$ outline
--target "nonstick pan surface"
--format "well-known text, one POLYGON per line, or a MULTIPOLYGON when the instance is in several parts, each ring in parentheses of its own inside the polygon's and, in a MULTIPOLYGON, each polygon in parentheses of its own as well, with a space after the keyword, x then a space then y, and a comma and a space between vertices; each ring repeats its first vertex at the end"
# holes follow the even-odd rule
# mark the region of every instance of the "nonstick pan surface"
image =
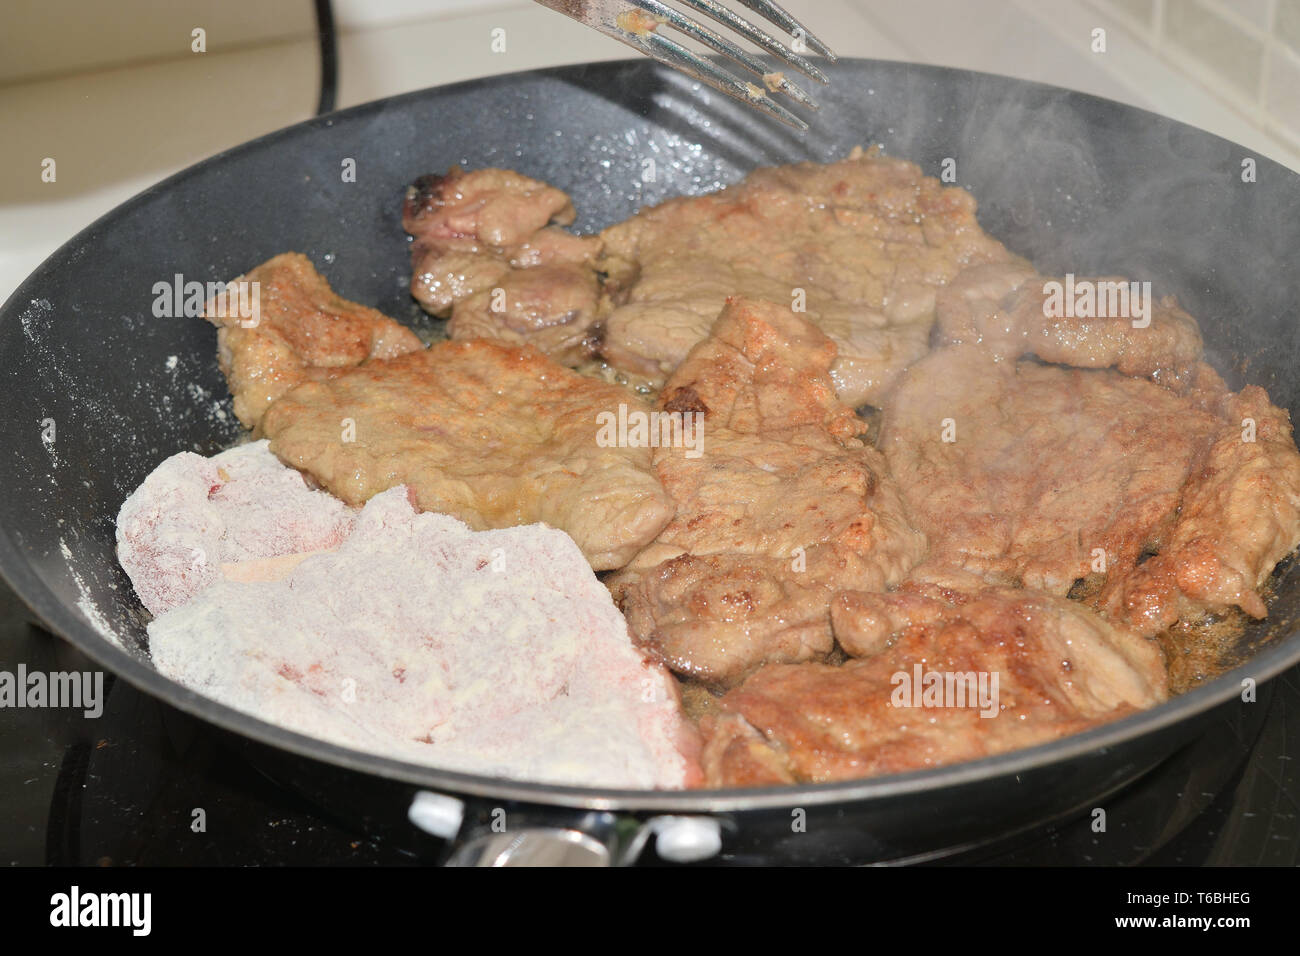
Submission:
POLYGON ((404 187, 417 176, 451 166, 506 166, 554 184, 573 196, 582 232, 595 230, 669 196, 714 190, 760 165, 841 158, 855 145, 878 145, 938 176, 946 159, 955 161, 956 181, 976 196, 984 228, 1047 273, 1116 273, 1153 281, 1156 294, 1173 293, 1202 324, 1210 359, 1233 385, 1259 383, 1294 416, 1300 403, 1294 250, 1300 247, 1300 176, 1223 139, 1147 112, 1052 87, 978 73, 858 59, 835 64, 810 134, 797 134, 650 62, 630 61, 502 76, 387 99, 303 123, 218 155, 155 186, 90 226, 47 260, 0 310, 0 390, 7 410, 0 425, 0 572, 49 627, 121 677, 167 702, 277 753, 394 784, 540 807, 730 815, 778 824, 789 834, 789 807, 822 807, 837 820, 869 821, 868 855, 919 853, 938 839, 968 839, 998 816, 1007 825, 1077 809, 1139 775, 1196 732, 1198 716, 1240 694, 1243 678, 1263 681, 1300 660, 1300 581, 1290 560, 1279 570, 1271 615, 1243 639, 1241 666, 1198 689, 1129 719, 1047 745, 957 766, 878 779, 811 787, 659 793, 535 785, 447 772, 336 747, 268 724, 197 695, 157 673, 150 664, 142 610, 114 556, 114 520, 122 501, 159 462, 180 450, 214 453, 240 435, 215 358, 215 330, 199 319, 153 317, 154 285, 178 275, 202 281, 226 280, 280 252, 294 249, 309 256, 338 292, 418 327, 429 323, 408 295, 408 247, 399 219, 404 187), (354 159, 355 183, 339 174, 354 159))

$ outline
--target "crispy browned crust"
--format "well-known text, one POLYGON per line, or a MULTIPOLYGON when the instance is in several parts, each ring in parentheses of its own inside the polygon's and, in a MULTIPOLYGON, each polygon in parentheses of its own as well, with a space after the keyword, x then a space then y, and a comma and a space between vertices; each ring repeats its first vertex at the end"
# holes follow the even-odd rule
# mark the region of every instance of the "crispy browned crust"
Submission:
MULTIPOLYGON (((1091 369, 1113 368, 1125 375, 1148 378, 1172 389, 1184 389, 1195 379, 1204 344, 1196 322, 1171 296, 1146 303, 1150 311, 1144 320, 1131 313, 1083 317, 1063 314, 1051 306, 1049 284, 1067 285, 1065 277, 1040 276, 1027 267, 1013 264, 990 264, 968 268, 938 293, 936 332, 940 344, 977 344, 1006 360, 1031 355, 1046 362, 1091 369)), ((1129 284, 1129 280, 1115 275, 1077 278, 1074 283, 1091 283, 1094 289, 1105 283, 1129 284)))
POLYGON ((452 514, 479 530, 543 521, 570 533, 596 570, 620 567, 655 536, 672 515, 672 503, 651 470, 649 447, 603 447, 598 441, 600 412, 618 413, 619 404, 648 412, 625 389, 593 380, 559 366, 535 349, 486 340, 447 342, 385 362, 372 362, 329 380, 305 383, 283 396, 264 416, 261 429, 279 458, 308 473, 338 497, 357 506, 387 488, 406 483, 420 509, 452 514))
POLYGON ((446 174, 421 176, 408 189, 403 211, 403 226, 413 236, 411 293, 429 313, 449 317, 448 334, 455 339, 490 337, 517 344, 530 343, 563 362, 579 361, 591 353, 591 328, 598 318, 599 283, 593 262, 601 247, 599 238, 575 236, 557 227, 572 222, 576 213, 567 195, 554 187, 509 170, 489 168, 467 172, 455 166, 446 174))
POLYGON ((305 256, 286 252, 269 260, 233 282, 257 284, 260 309, 257 316, 219 315, 211 302, 204 316, 218 327, 219 362, 233 395, 235 414, 246 427, 255 428, 268 407, 288 390, 305 381, 321 379, 372 360, 389 358, 424 348, 415 334, 380 312, 338 296, 305 256))
POLYGON ((1110 614, 1145 633, 1155 633, 1177 622, 1238 607, 1253 618, 1264 618, 1268 612, 1259 591, 1279 561, 1300 544, 1300 461, 1288 412, 1271 404, 1264 389, 1249 385, 1239 393, 1223 395, 1219 404, 1222 424, 1196 462, 1180 496, 1178 507, 1153 556, 1128 574, 1109 580, 1097 603, 1110 614))
POLYGON ((912 368, 889 399, 882 422, 881 444, 917 525, 930 537, 929 563, 972 571, 990 582, 1032 587, 1063 596, 1079 586, 1082 597, 1145 634, 1154 634, 1176 622, 1236 606, 1259 618, 1265 611, 1257 592, 1277 562, 1300 543, 1300 461, 1286 412, 1271 405, 1262 389, 1251 387, 1235 395, 1201 362, 1179 374, 1179 392, 1111 370, 1085 370, 1012 361, 979 344, 940 348, 912 368), (944 441, 944 422, 951 422, 953 441, 944 441), (1254 422, 1254 440, 1247 440, 1247 422, 1254 422))
POLYGON ((636 635, 677 672, 718 684, 731 683, 762 662, 816 660, 832 648, 828 604, 835 589, 853 586, 882 588, 899 580, 923 552, 923 539, 908 526, 880 455, 857 438, 866 425, 837 400, 828 372, 835 357, 835 345, 809 321, 775 304, 733 299, 719 317, 709 338, 699 344, 671 377, 661 396, 660 409, 702 416, 703 454, 692 458, 685 448, 659 448, 654 455, 654 468, 676 505, 676 516, 631 566, 609 581, 636 635))
POLYGON ((1160 702, 1168 691, 1159 646, 1073 602, 1040 593, 1013 589, 986 589, 964 594, 954 604, 936 587, 890 594, 850 592, 840 596, 833 606, 837 637, 854 628, 871 635, 868 655, 836 667, 819 664, 766 665, 721 700, 721 714, 705 721, 705 773, 710 786, 735 786, 841 780, 950 764, 1029 746, 1085 729, 1160 702), (942 706, 918 706, 899 675, 914 681, 918 665, 922 674, 998 675, 995 716, 982 716, 979 702, 942 699, 942 706))
POLYGON ((1020 261, 978 226, 973 198, 960 188, 945 186, 912 163, 856 150, 846 159, 829 164, 803 163, 755 170, 742 182, 710 194, 671 198, 605 230, 599 266, 608 277, 605 287, 612 311, 605 319, 601 355, 619 370, 662 382, 706 335, 728 296, 740 296, 803 308, 805 317, 832 339, 838 351, 831 374, 839 398, 849 406, 878 402, 905 367, 928 351, 937 291, 966 267, 979 263, 1020 261))

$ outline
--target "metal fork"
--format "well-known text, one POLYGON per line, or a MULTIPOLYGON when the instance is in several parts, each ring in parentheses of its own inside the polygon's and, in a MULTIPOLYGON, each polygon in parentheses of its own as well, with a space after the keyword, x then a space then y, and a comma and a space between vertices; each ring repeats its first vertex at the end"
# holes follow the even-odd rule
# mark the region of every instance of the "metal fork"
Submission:
MULTIPOLYGON (((535 0, 537 2, 620 41, 649 56, 798 129, 807 130, 808 124, 769 96, 769 92, 781 92, 802 105, 816 110, 817 105, 803 89, 726 38, 657 0, 535 0), (746 68, 758 78, 759 83, 735 77, 709 60, 695 54, 659 32, 661 27, 669 26, 746 68)), ((677 0, 682 4, 733 30, 813 80, 825 85, 828 77, 801 53, 804 47, 834 62, 832 51, 776 3, 766 0, 738 0, 741 4, 793 37, 791 48, 716 0, 677 0)))

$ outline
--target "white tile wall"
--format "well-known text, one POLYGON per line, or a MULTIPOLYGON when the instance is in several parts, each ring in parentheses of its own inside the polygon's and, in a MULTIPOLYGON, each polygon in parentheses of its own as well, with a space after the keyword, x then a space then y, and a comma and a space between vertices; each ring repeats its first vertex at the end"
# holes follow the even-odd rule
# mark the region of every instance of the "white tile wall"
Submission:
POLYGON ((1300 124, 1297 120, 1300 92, 1292 67, 1300 53, 1300 0, 1088 0, 1088 5, 1100 14, 1112 16, 1136 38, 1144 55, 1155 56, 1226 103, 1268 135, 1277 137, 1290 150, 1300 149, 1300 124))

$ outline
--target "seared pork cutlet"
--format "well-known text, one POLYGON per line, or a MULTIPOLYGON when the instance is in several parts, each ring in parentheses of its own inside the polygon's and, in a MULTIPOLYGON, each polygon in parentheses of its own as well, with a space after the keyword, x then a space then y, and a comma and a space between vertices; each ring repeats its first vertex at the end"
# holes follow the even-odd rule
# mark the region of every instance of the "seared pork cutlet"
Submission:
POLYGON ((824 657, 833 647, 828 607, 834 592, 848 588, 882 589, 899 581, 924 552, 924 540, 908 524, 881 455, 858 438, 867 425, 836 399, 830 375, 837 349, 826 335, 786 306, 735 298, 727 303, 708 337, 694 348, 669 379, 659 398, 659 411, 698 416, 698 447, 658 447, 654 453, 654 470, 676 506, 676 514, 653 543, 609 583, 635 634, 675 671, 715 684, 730 682, 766 661, 804 661, 824 657))
POLYGON ((568 532, 596 571, 622 567, 658 534, 673 514, 673 502, 651 470, 651 447, 601 442, 600 414, 637 416, 651 411, 622 388, 587 378, 562 367, 533 348, 485 340, 446 342, 384 362, 372 362, 326 381, 304 383, 281 397, 264 415, 260 429, 273 452, 349 504, 360 505, 378 493, 404 483, 420 509, 453 515, 477 530, 543 522, 568 532))
POLYGON ((600 443, 599 413, 646 408, 622 388, 577 375, 531 348, 478 340, 441 344, 427 350, 408 329, 377 312, 336 297, 304 257, 288 254, 274 258, 238 280, 260 282, 260 316, 245 329, 239 317, 217 318, 221 359, 241 420, 271 442, 270 450, 355 507, 380 492, 405 482, 421 509, 449 513, 479 530, 543 521, 570 533, 597 570, 621 567, 657 534, 672 515, 672 503, 650 469, 650 447, 618 447, 600 443))
POLYGON ((970 194, 923 175, 916 164, 855 150, 847 159, 827 165, 807 163, 757 170, 738 184, 712 194, 670 199, 604 231, 600 265, 614 309, 602 322, 601 355, 617 369, 661 382, 708 332, 728 296, 762 299, 798 308, 835 343, 839 353, 830 372, 839 398, 848 405, 876 404, 904 368, 927 352, 938 290, 971 264, 1021 262, 980 228, 970 194))
POLYGON ((743 786, 834 781, 952 764, 1047 742, 1154 705, 1167 697, 1163 657, 1157 644, 1073 601, 1033 591, 1004 588, 978 588, 969 592, 913 581, 894 593, 845 592, 831 606, 837 638, 855 658, 838 667, 817 664, 767 665, 721 699, 717 712, 703 719, 705 775, 710 786, 743 786))
POLYGON ((1278 563, 1300 544, 1300 461, 1288 412, 1273 405, 1262 387, 1250 386, 1235 394, 1212 388, 1208 394, 1223 424, 1198 459, 1180 497, 1178 509, 1150 559, 1126 575, 1109 578, 1097 601, 1112 617, 1152 634, 1182 620, 1194 620, 1203 614, 1237 606, 1256 620, 1267 616, 1267 609, 1259 592, 1278 563))
POLYGON ((1300 543, 1300 462, 1286 413, 1270 405, 1261 389, 1250 387, 1235 396, 1204 363, 1180 374, 1186 385, 1181 393, 1111 370, 1066 368, 1010 359, 980 345, 957 345, 936 350, 910 369, 886 402, 879 441, 914 520, 931 542, 927 563, 974 571, 993 583, 1021 585, 1063 596, 1080 582, 1096 604, 1148 635, 1182 618, 1239 607, 1257 617, 1265 613, 1257 591, 1278 560, 1300 543))
POLYGON ((979 344, 1003 359, 1032 355, 1045 362, 1084 368, 1113 368, 1126 375, 1149 378, 1169 388, 1184 389, 1195 379, 1204 348, 1196 320, 1180 308, 1173 296, 1150 301, 1139 286, 1135 296, 1132 281, 1118 276, 1086 277, 1044 277, 1023 266, 990 263, 966 270, 937 294, 937 339, 942 344, 979 344), (1066 301, 1068 290, 1078 290, 1067 305, 1066 301), (1092 301, 1083 299, 1085 285, 1092 301))
POLYGON ((595 320, 600 287, 593 264, 602 244, 597 237, 577 237, 550 223, 569 225, 575 217, 574 207, 564 192, 513 171, 488 168, 468 173, 455 166, 445 175, 422 176, 408 190, 403 213, 403 227, 413 236, 411 293, 430 314, 449 317, 448 334, 455 339, 491 337, 519 344, 527 341, 565 363, 589 356, 589 328, 595 320))
POLYGON ((234 412, 245 427, 255 428, 268 407, 288 390, 305 381, 317 381, 372 360, 389 358, 424 348, 416 334, 378 311, 338 297, 305 256, 284 252, 229 284, 244 284, 250 292, 232 290, 228 296, 210 301, 203 316, 218 327, 218 360, 232 392, 234 412), (220 305, 237 299, 246 302, 255 301, 258 307, 247 316, 220 305), (254 284, 258 292, 255 298, 250 294, 254 284))

